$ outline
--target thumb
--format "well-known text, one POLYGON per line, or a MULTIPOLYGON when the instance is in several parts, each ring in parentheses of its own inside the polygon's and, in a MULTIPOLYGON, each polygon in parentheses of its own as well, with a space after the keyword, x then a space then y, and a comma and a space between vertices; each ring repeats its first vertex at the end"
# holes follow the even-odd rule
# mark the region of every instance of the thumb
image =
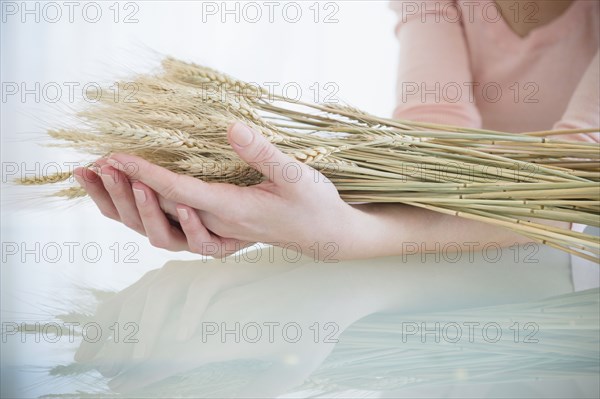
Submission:
POLYGON ((288 184, 299 180, 299 178, 304 171, 303 164, 283 153, 262 135, 239 121, 229 126, 228 133, 228 140, 234 150, 245 162, 265 176, 271 181, 277 184, 288 184))

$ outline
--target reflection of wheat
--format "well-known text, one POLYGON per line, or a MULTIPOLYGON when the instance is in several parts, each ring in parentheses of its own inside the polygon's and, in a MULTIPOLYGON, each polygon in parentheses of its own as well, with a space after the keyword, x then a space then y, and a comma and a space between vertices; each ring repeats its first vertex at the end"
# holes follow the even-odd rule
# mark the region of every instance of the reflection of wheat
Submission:
MULTIPOLYGON (((163 71, 157 75, 140 75, 134 81, 135 93, 125 102, 105 97, 79 115, 85 123, 78 129, 49 131, 50 136, 63 142, 55 145, 72 147, 96 155, 118 152, 134 154, 173 171, 210 181, 249 185, 259 183, 265 177, 240 161, 229 145, 225 132, 231 121, 240 120, 255 129, 294 160, 305 163, 320 171, 333 182, 344 200, 360 202, 398 202, 506 227, 533 239, 596 261, 600 250, 600 242, 597 237, 544 225, 529 219, 536 218, 600 226, 600 150, 596 143, 566 141, 556 134, 595 132, 599 129, 516 134, 380 118, 345 104, 312 104, 285 98, 258 86, 235 79, 209 68, 168 58, 163 61, 163 71)), ((70 174, 61 173, 56 175, 29 177, 20 180, 24 184, 43 184, 67 180, 70 174)), ((69 188, 56 194, 68 198, 86 195, 80 188, 69 188)))
MULTIPOLYGON (((413 396, 416 388, 438 386, 443 393, 445 387, 454 387, 457 383, 469 387, 493 386, 496 392, 504 386, 513 394, 518 391, 527 394, 533 392, 527 382, 565 379, 590 378, 597 382, 599 370, 598 355, 599 315, 598 311, 600 292, 597 288, 529 302, 429 313, 386 312, 373 314, 354 323, 341 333, 333 351, 303 383, 285 396, 317 397, 332 396, 330 393, 367 391, 385 397, 397 396, 404 389, 411 389, 403 396, 413 396), (413 336, 407 325, 418 325, 417 330, 413 336), (493 336, 496 331, 502 331, 496 342, 493 336), (452 335, 454 331, 460 331, 460 335, 452 335)), ((238 358, 223 362, 209 363, 128 394, 102 393, 102 397, 170 397, 175 391, 182 397, 223 398, 243 395, 250 381, 265 375, 271 362, 238 358)), ((59 394, 43 396, 57 398, 98 398, 95 362, 53 366, 49 374, 65 385, 73 377, 84 383, 89 375, 93 383, 74 394, 59 394)), ((73 331, 66 328, 61 334, 81 335, 80 328, 95 318, 80 311, 58 316, 76 326, 73 331)), ((50 334, 55 334, 54 322, 41 325, 50 334)), ((39 327, 31 323, 22 325, 24 330, 32 331, 39 327)), ((93 291, 93 295, 114 296, 114 293, 93 291)), ((131 363, 122 360, 124 366, 131 363)))

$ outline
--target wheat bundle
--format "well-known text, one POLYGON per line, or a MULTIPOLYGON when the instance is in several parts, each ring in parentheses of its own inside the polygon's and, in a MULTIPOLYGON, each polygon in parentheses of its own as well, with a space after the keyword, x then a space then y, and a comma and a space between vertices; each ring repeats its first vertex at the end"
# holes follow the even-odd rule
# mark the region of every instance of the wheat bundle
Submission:
MULTIPOLYGON (((312 104, 276 95, 257 85, 237 80, 210 68, 166 57, 159 72, 137 76, 134 81, 136 92, 127 102, 104 98, 79 114, 83 121, 82 127, 49 131, 51 138, 66 142, 52 145, 70 147, 98 156, 119 152, 137 155, 172 171, 211 181, 227 182, 240 185, 258 184, 263 178, 260 173, 243 163, 227 142, 226 131, 231 121, 240 120, 260 132, 287 155, 320 171, 334 183, 342 198, 349 202, 397 202, 497 225, 527 236, 534 240, 598 262, 600 251, 600 238, 591 235, 543 224, 540 219, 600 226, 600 149, 597 143, 567 141, 555 135, 596 132, 600 129, 537 132, 518 134, 381 118, 349 106, 338 104, 312 104)), ((56 183, 70 178, 69 172, 21 179, 20 184, 56 183)), ((79 186, 59 190, 55 195, 72 198, 86 195, 79 186)))

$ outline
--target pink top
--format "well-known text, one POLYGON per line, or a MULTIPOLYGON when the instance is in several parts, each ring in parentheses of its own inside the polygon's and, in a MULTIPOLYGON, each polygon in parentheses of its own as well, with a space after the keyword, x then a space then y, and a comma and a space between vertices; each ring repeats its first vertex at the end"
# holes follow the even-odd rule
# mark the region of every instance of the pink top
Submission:
MULTIPOLYGON (((555 129, 596 128, 600 125, 599 9, 600 1, 576 0, 559 17, 532 31, 524 38, 519 37, 506 23, 493 0, 469 1, 460 0, 410 1, 399 0, 390 2, 390 7, 398 13, 399 21, 396 30, 400 43, 400 60, 398 72, 397 103, 394 116, 398 118, 511 132, 523 132, 555 129)), ((569 135, 572 140, 600 141, 600 133, 569 135)), ((529 13, 521 7, 520 18, 527 18, 529 13)))
MULTIPOLYGON (((468 1, 460 0, 397 0, 389 4, 400 15, 396 31, 400 44, 400 60, 398 73, 397 104, 394 114, 397 118, 511 132, 537 131, 555 129, 598 128, 600 124, 599 6, 600 2, 595 0, 576 0, 556 19, 532 31, 524 38, 519 37, 506 23, 493 0, 468 1)), ((600 279, 598 265, 576 258, 571 261, 573 283, 576 290, 598 287, 600 279)), ((600 142, 600 133, 570 135, 563 138, 574 140, 600 142)), ((573 224, 572 228, 581 232, 585 226, 573 224)), ((526 18, 530 15, 521 8, 520 18, 526 18)))

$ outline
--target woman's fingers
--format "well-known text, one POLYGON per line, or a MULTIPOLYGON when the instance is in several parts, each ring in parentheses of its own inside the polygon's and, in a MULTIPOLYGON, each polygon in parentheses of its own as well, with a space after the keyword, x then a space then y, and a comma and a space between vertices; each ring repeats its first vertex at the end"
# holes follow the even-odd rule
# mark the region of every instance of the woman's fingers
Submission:
MULTIPOLYGON (((76 168, 74 171, 75 178, 80 185, 87 193, 95 203, 104 216, 114 220, 120 221, 119 213, 103 183, 99 175, 90 168, 76 168)), ((93 168, 97 170, 101 166, 105 164, 105 160, 98 160, 93 168)))
POLYGON ((279 187, 300 192, 299 182, 306 180, 309 169, 303 164, 279 150, 276 146, 269 142, 264 136, 239 121, 229 126, 228 131, 228 140, 235 152, 247 163, 262 174, 279 187))
POLYGON ((204 255, 213 255, 217 253, 219 246, 214 237, 204 226, 196 210, 184 205, 178 205, 176 209, 178 214, 179 222, 186 238, 188 247, 190 251, 196 253, 204 255))
POLYGON ((146 235, 142 221, 137 208, 129 179, 121 172, 109 165, 103 165, 100 169, 100 176, 105 188, 108 192, 119 214, 121 220, 125 225, 141 234, 146 235))
MULTIPOLYGON (((199 180, 176 174, 140 159, 139 165, 135 163, 134 173, 119 163, 119 170, 111 166, 109 160, 101 159, 96 164, 95 174, 90 169, 78 168, 74 173, 77 180, 88 193, 100 209, 103 215, 122 222, 127 226, 141 234, 147 236, 153 246, 173 251, 187 250, 208 256, 223 257, 236 252, 251 244, 250 242, 220 236, 207 229, 200 219, 199 211, 188 206, 181 206, 175 211, 175 203, 167 198, 178 197, 174 193, 182 193, 194 189, 202 191, 202 201, 212 207, 217 202, 225 208, 229 208, 228 218, 238 223, 242 216, 239 212, 233 212, 231 203, 239 200, 238 187, 226 184, 210 185, 199 180), (140 175, 153 176, 148 180, 168 194, 161 202, 152 188, 138 180, 131 184, 128 176, 140 175), (183 231, 172 225, 164 212, 176 213, 183 231), (222 201, 215 201, 219 196, 222 201)), ((138 161, 137 157, 127 156, 138 161)))
POLYGON ((204 225, 197 210, 182 204, 178 204, 177 207, 179 222, 187 240, 187 245, 190 251, 207 256, 222 257, 238 251, 246 247, 249 243, 237 239, 221 237, 208 230, 204 225))
POLYGON ((168 201, 164 203, 170 208, 163 211, 153 192, 138 182, 138 190, 134 190, 126 175, 107 164, 105 159, 100 159, 95 163, 93 168, 78 168, 74 170, 74 175, 77 181, 97 205, 103 215, 114 220, 120 221, 140 234, 149 236, 151 243, 155 246, 175 251, 187 249, 183 235, 177 228, 173 227, 165 217, 164 212, 169 210, 171 214, 175 214, 175 203, 168 201), (150 237, 146 229, 151 229, 150 237), (142 220, 142 211, 144 215, 144 220, 142 220))
POLYGON ((234 185, 221 183, 208 183, 190 176, 175 173, 169 170, 149 162, 139 157, 127 154, 113 154, 106 160, 110 165, 126 174, 133 181, 141 181, 158 194, 172 201, 186 203, 196 208, 215 212, 220 210, 224 204, 233 203, 234 199, 239 197, 240 188, 234 185))
POLYGON ((156 247, 166 249, 172 251, 180 251, 188 249, 187 239, 181 231, 171 224, 163 211, 155 194, 149 187, 139 182, 135 182, 132 186, 132 194, 135 199, 136 214, 139 214, 143 228, 151 244, 156 247))

